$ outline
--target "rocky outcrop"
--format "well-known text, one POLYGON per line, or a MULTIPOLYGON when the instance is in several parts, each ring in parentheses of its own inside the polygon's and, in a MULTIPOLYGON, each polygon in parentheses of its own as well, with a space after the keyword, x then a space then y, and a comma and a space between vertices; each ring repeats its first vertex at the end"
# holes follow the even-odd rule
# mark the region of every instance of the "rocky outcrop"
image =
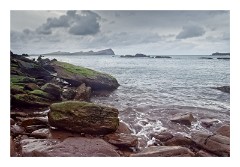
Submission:
POLYGON ((170 119, 170 121, 178 123, 188 125, 186 126, 191 126, 192 121, 196 120, 195 119, 191 113, 186 113, 188 114, 184 114, 172 116, 174 117, 170 119))
POLYGON ((58 77, 66 81, 72 85, 73 86, 79 86, 83 83, 84 83, 92 88, 93 91, 100 90, 112 90, 116 89, 119 85, 116 79, 110 75, 102 73, 89 69, 78 66, 72 65, 71 64, 57 61, 55 61, 50 64, 54 67, 54 68, 57 74, 57 78, 58 77))
POLYGON ((222 86, 220 87, 216 87, 215 89, 219 90, 226 93, 230 93, 230 86, 222 86))
POLYGON ((208 151, 220 156, 230 156, 230 139, 228 137, 220 135, 213 135, 202 133, 193 133, 191 137, 192 140, 200 147, 208 151))
POLYGON ((222 135, 223 136, 230 137, 230 126, 228 125, 223 125, 223 126, 216 130, 216 134, 222 135))
POLYGON ((62 143, 60 140, 54 139, 26 139, 21 141, 21 148, 22 152, 21 154, 26 157, 80 157, 117 157, 120 155, 114 150, 117 149, 113 146, 105 142, 104 140, 97 138, 92 139, 80 137, 76 137, 74 138, 69 138, 65 139, 62 143))
POLYGON ((156 147, 149 147, 144 149, 140 152, 136 154, 132 154, 131 157, 190 157, 194 156, 194 153, 190 150, 187 148, 179 146, 158 146, 156 147))
POLYGON ((82 84, 77 88, 75 97, 74 98, 75 100, 84 101, 90 101, 91 91, 91 87, 87 87, 85 83, 82 84))
POLYGON ((101 106, 96 104, 84 102, 72 101, 67 101, 65 102, 59 103, 55 103, 50 106, 50 112, 48 113, 49 123, 52 126, 62 129, 64 129, 76 132, 92 134, 105 134, 113 132, 118 128, 119 123, 118 114, 118 110, 110 107, 101 106))

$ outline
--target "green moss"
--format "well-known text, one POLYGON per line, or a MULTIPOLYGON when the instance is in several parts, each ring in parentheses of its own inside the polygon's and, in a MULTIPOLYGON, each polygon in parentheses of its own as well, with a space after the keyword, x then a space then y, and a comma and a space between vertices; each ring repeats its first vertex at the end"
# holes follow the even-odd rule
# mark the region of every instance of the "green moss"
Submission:
POLYGON ((35 78, 26 77, 26 76, 15 75, 11 75, 11 83, 22 83, 35 82, 35 78))
POLYGON ((46 99, 54 100, 55 98, 51 95, 48 93, 41 90, 34 90, 30 92, 29 93, 39 97, 48 98, 46 99))
POLYGON ((10 87, 11 93, 11 94, 15 94, 24 93, 24 89, 23 85, 19 85, 11 83, 10 87))
POLYGON ((65 62, 61 62, 57 61, 53 63, 57 64, 56 65, 60 66, 65 69, 66 69, 66 71, 70 72, 70 73, 82 75, 86 77, 92 78, 96 77, 100 75, 104 75, 109 77, 115 79, 115 78, 108 74, 102 73, 86 68, 80 66, 76 66, 65 62))
POLYGON ((59 120, 63 118, 63 115, 61 113, 57 112, 51 112, 50 114, 53 119, 55 120, 59 120))

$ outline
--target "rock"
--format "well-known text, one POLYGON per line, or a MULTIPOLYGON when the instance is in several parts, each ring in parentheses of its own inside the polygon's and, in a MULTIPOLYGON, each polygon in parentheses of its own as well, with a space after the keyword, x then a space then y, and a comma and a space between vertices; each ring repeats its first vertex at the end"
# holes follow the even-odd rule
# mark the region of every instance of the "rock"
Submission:
POLYGON ((15 137, 16 136, 21 134, 24 133, 24 128, 20 126, 15 124, 16 125, 11 125, 10 129, 11 133, 11 136, 15 137))
POLYGON ((105 136, 104 137, 105 140, 110 143, 116 146, 121 147, 137 147, 138 143, 138 138, 136 136, 128 134, 122 134, 112 133, 114 134, 109 134, 105 136))
POLYGON ((47 99, 42 98, 34 95, 28 94, 15 94, 17 95, 12 95, 11 98, 11 105, 18 107, 25 107, 23 108, 32 107, 42 107, 49 106, 50 104, 49 100, 47 99))
POLYGON ((19 75, 11 75, 11 81, 10 79, 11 83, 15 84, 26 83, 35 83, 35 81, 36 83, 35 78, 28 77, 19 75))
POLYGON ((61 98, 61 92, 62 92, 60 87, 56 85, 51 83, 48 83, 44 85, 40 88, 45 92, 46 92, 54 96, 55 98, 60 100, 61 98))
POLYGON ((153 137, 161 142, 165 142, 170 139, 174 137, 173 136, 170 132, 162 132, 158 133, 156 132, 149 135, 151 136, 149 137, 153 138, 153 137))
POLYGON ((173 57, 167 56, 156 56, 153 58, 171 58, 173 57))
POLYGON ((26 131, 26 132, 31 133, 34 131, 39 130, 37 129, 47 128, 47 125, 30 125, 25 127, 26 131))
POLYGON ((21 126, 25 127, 33 125, 48 125, 48 118, 46 117, 33 117, 31 118, 26 118, 22 120, 21 126))
POLYGON ((192 136, 192 140, 200 147, 208 151, 220 156, 230 156, 230 139, 228 137, 220 135, 211 135, 203 133, 193 133, 192 136))
POLYGON ((49 123, 51 126, 59 128, 76 132, 91 134, 105 134, 113 132, 118 128, 119 123, 118 114, 118 110, 113 108, 102 106, 95 104, 86 102, 70 101, 65 101, 67 102, 55 103, 50 106, 50 112, 48 113, 49 123))
POLYGON ((16 156, 15 145, 15 143, 12 137, 10 135, 10 155, 11 157, 16 156))
POLYGON ((11 118, 16 119, 16 117, 26 117, 29 115, 27 113, 23 112, 17 112, 11 111, 10 114, 11 118))
POLYGON ((30 93, 30 94, 43 98, 47 99, 51 101, 56 101, 60 98, 58 96, 56 99, 56 97, 48 93, 41 90, 34 90, 28 93, 30 93))
POLYGON ((228 125, 223 125, 223 126, 218 129, 217 128, 216 134, 222 135, 223 136, 230 137, 230 126, 228 125))
POLYGON ((84 101, 90 101, 91 92, 91 88, 86 86, 84 82, 83 84, 82 84, 77 88, 75 97, 74 98, 75 100, 84 101))
POLYGON ((103 140, 98 138, 94 138, 92 139, 80 137, 76 137, 74 138, 68 138, 61 142, 59 140, 53 139, 29 139, 21 141, 22 155, 32 157, 36 156, 47 157, 107 157, 112 157, 119 156, 119 154, 115 151, 115 147, 107 143, 103 140))
POLYGON ((195 120, 195 119, 191 113, 186 113, 188 114, 175 115, 172 119, 171 117, 170 121, 178 123, 188 125, 186 126, 191 126, 191 122, 195 120))
POLYGON ((25 93, 24 88, 23 86, 11 83, 10 89, 11 95, 20 94, 25 93))
POLYGON ((56 61, 55 61, 51 63, 57 73, 57 77, 58 77, 65 80, 73 86, 79 86, 83 83, 85 83, 92 88, 93 91, 98 90, 112 90, 116 89, 119 85, 116 79, 110 75, 103 73, 98 72, 87 68, 85 68, 78 66, 72 65, 68 63, 56 61))
POLYGON ((226 93, 230 93, 230 86, 223 86, 221 87, 216 87, 215 89, 219 90, 226 93))
POLYGON ((136 154, 132 154, 131 157, 193 157, 194 155, 194 153, 187 148, 179 146, 152 146, 154 147, 149 147, 144 149, 140 152, 136 154))
POLYGON ((75 90, 74 90, 70 88, 66 89, 64 89, 62 93, 63 98, 69 100, 75 99, 74 98, 76 94, 75 90))
POLYGON ((216 157, 216 155, 212 154, 202 150, 199 150, 196 154, 197 157, 216 157))
POLYGON ((213 119, 208 118, 204 119, 201 119, 201 124, 206 127, 210 127, 214 124, 219 122, 219 120, 217 119, 213 119))
POLYGON ((115 133, 131 134, 132 132, 129 128, 127 124, 123 122, 119 122, 119 125, 115 133))
POLYGON ((183 146, 189 148, 193 146, 194 146, 195 143, 189 138, 181 135, 178 135, 174 136, 174 137, 170 139, 165 142, 164 141, 164 145, 169 146, 183 146))
POLYGON ((51 136, 50 130, 47 128, 41 128, 43 129, 39 129, 32 132, 31 135, 32 137, 44 139, 45 138, 50 138, 51 136))
POLYGON ((37 84, 33 83, 27 83, 26 85, 25 83, 24 89, 27 90, 33 91, 34 90, 39 90, 40 88, 37 84))
POLYGON ((15 122, 11 117, 10 119, 10 125, 14 125, 15 123, 15 122))

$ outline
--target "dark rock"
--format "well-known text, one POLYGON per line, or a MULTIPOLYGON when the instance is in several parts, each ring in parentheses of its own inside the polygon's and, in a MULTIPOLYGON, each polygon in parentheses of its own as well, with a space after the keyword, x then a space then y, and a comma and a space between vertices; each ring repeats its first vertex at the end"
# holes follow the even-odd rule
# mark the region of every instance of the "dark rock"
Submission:
POLYGON ((84 101, 90 101, 91 92, 91 88, 86 86, 84 82, 83 84, 82 84, 77 88, 75 97, 74 98, 75 100, 84 101))
POLYGON ((129 128, 127 124, 123 122, 119 122, 119 125, 115 133, 131 134, 132 132, 129 128))
POLYGON ((25 93, 24 88, 23 86, 11 83, 10 89, 11 95, 20 94, 25 93))
POLYGON ((174 137, 173 136, 170 132, 162 132, 158 133, 156 132, 149 135, 151 136, 149 137, 153 138, 153 137, 161 142, 165 142, 170 139, 174 137))
POLYGON ((222 135, 223 136, 230 137, 230 126, 228 125, 223 125, 223 126, 218 129, 217 128, 216 134, 222 135))
POLYGON ((11 157, 16 156, 16 155, 15 146, 16 148, 15 143, 12 137, 10 137, 10 155, 11 157))
POLYGON ((39 90, 40 88, 37 84, 33 83, 27 83, 26 85, 25 83, 24 89, 27 90, 33 91, 34 90, 39 90))
POLYGON ((115 151, 115 147, 107 143, 103 140, 98 138, 94 138, 92 139, 80 137, 77 137, 73 138, 68 138, 61 142, 59 140, 53 139, 29 139, 21 141, 22 155, 25 156, 33 157, 37 156, 44 157, 107 157, 112 157, 119 156, 119 154, 115 151))
POLYGON ((17 95, 12 95, 11 98, 11 105, 19 107, 25 107, 23 108, 32 107, 42 107, 49 106, 50 104, 49 100, 47 99, 42 98, 34 95, 28 94, 15 94, 17 95))
POLYGON ((196 154, 197 157, 215 157, 217 156, 211 153, 209 153, 203 150, 199 150, 196 154))
POLYGON ((23 127, 20 126, 15 124, 16 125, 11 125, 10 129, 11 131, 11 136, 15 137, 16 136, 24 133, 24 131, 25 131, 23 127))
POLYGON ((11 75, 11 76, 10 80, 11 78, 11 83, 14 84, 19 84, 17 85, 24 83, 35 83, 36 82, 35 78, 25 76, 17 75, 11 75))
POLYGON ((221 87, 216 87, 215 89, 219 90, 226 93, 230 93, 230 86, 223 86, 221 87))
POLYGON ((128 134, 122 134, 112 133, 114 134, 109 134, 105 136, 104 137, 105 140, 110 143, 116 146, 121 147, 137 147, 138 143, 138 138, 136 136, 128 134))
POLYGON ((230 156, 230 139, 228 137, 220 135, 211 135, 203 133, 193 133, 192 136, 192 140, 200 147, 208 151, 220 156, 230 156))
POLYGON ((51 134, 49 129, 47 128, 41 128, 43 129, 39 129, 32 132, 31 135, 32 137, 44 139, 45 138, 50 138, 51 134))
POLYGON ((75 90, 74 90, 71 88, 66 88, 68 89, 64 89, 62 93, 63 98, 69 100, 75 99, 74 98, 76 94, 75 90))
POLYGON ((167 56, 156 56, 153 58, 171 58, 173 57, 167 56))
POLYGON ((216 123, 220 122, 219 121, 218 119, 213 119, 208 118, 204 119, 201 119, 201 124, 206 127, 210 127, 216 123))
POLYGON ((54 67, 54 68, 57 74, 57 78, 58 77, 65 80, 73 86, 79 86, 83 83, 85 83, 92 88, 93 91, 98 90, 112 90, 116 89, 119 85, 116 79, 110 75, 102 73, 89 69, 62 62, 56 61, 55 61, 50 64, 54 67))
POLYGON ((62 92, 60 87, 57 85, 50 83, 48 83, 44 85, 40 88, 43 90, 43 91, 48 93, 54 96, 55 98, 60 100, 61 98, 61 92, 62 92))
POLYGON ((23 112, 15 112, 11 111, 10 114, 11 118, 16 119, 16 117, 26 117, 29 115, 27 113, 23 112))
POLYGON ((193 157, 194 155, 194 153, 187 148, 179 146, 158 146, 154 147, 149 147, 144 149, 140 152, 136 154, 132 154, 131 157, 193 157))
POLYGON ((59 97, 56 97, 51 94, 48 93, 41 90, 34 90, 28 93, 42 98, 47 99, 50 101, 55 101, 59 100, 59 97))
POLYGON ((137 53, 134 57, 150 57, 145 55, 146 54, 137 53))
POLYGON ((25 127, 33 125, 48 125, 48 121, 47 117, 34 117, 32 118, 26 118, 22 120, 21 126, 25 127))
POLYGON ((47 128, 47 125, 30 125, 25 127, 26 131, 26 132, 31 133, 34 131, 39 130, 37 129, 47 128))
POLYGON ((186 126, 191 126, 191 122, 195 120, 195 119, 191 113, 186 113, 188 114, 175 115, 172 119, 171 117, 170 121, 178 123, 188 125, 186 126))
POLYGON ((105 134, 113 132, 118 128, 119 123, 118 114, 118 110, 113 108, 102 106, 96 104, 84 102, 72 101, 65 101, 67 102, 55 103, 50 106, 50 112, 48 113, 49 123, 52 126, 76 132, 92 134, 105 134))
POLYGON ((208 57, 201 57, 198 59, 212 59, 214 58, 208 57))
POLYGON ((11 117, 10 119, 10 125, 14 125, 15 123, 15 122, 11 117))
POLYGON ((216 59, 230 60, 229 56, 228 58, 224 58, 220 57, 216 59))

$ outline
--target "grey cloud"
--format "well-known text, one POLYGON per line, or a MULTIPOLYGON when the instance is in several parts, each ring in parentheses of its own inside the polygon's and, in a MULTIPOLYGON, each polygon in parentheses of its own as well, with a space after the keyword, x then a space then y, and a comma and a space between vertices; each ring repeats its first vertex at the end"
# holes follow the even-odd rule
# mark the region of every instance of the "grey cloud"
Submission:
POLYGON ((205 32, 204 28, 200 27, 201 26, 191 25, 187 25, 189 26, 185 26, 181 29, 183 30, 176 36, 176 39, 185 39, 190 38, 197 37, 201 36, 205 34, 205 32))

